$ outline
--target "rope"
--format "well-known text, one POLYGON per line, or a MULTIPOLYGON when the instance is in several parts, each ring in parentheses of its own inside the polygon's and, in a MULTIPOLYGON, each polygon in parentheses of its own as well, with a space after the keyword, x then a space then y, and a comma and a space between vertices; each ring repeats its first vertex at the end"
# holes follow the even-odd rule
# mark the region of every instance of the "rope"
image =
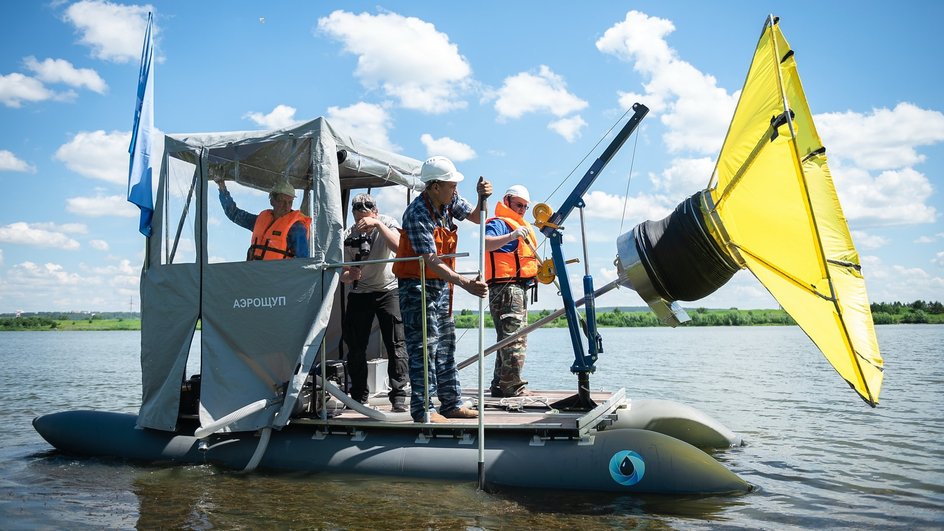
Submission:
POLYGON ((631 162, 624 199, 623 211, 621 218, 620 228, 617 234, 622 236, 623 230, 623 225, 625 218, 629 195, 629 191, 632 177, 635 158, 639 135, 634 135, 634 145, 632 155, 631 162))
POLYGON ((573 174, 586 160, 608 136, 611 132, 627 115, 632 109, 632 108, 626 110, 602 136, 577 164, 557 186, 547 197, 546 202, 554 195, 573 174))

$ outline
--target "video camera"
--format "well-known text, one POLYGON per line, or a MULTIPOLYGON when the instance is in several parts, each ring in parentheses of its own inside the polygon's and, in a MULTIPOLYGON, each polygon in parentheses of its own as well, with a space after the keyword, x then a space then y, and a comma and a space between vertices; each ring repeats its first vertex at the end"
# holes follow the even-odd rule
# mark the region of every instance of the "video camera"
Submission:
POLYGON ((360 233, 358 234, 353 234, 344 240, 344 246, 351 247, 357 249, 354 259, 354 261, 361 261, 367 258, 371 250, 371 239, 367 233, 360 233))
MULTIPOLYGON (((344 240, 344 246, 356 249, 354 259, 355 263, 364 260, 368 257, 371 251, 371 239, 367 233, 361 233, 357 234, 353 234, 344 240)), ((357 281, 354 281, 352 286, 355 290, 357 286, 357 281)))

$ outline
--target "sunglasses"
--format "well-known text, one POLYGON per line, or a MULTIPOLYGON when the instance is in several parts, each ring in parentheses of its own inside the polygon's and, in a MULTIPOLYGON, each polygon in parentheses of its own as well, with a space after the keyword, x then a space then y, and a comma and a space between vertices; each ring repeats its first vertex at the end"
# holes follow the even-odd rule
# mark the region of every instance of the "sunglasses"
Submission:
POLYGON ((520 201, 509 201, 509 206, 514 209, 522 209, 526 212, 529 208, 528 204, 525 203, 520 201))
POLYGON ((372 210, 375 206, 374 202, 367 201, 365 202, 354 202, 352 206, 354 210, 367 211, 372 210))

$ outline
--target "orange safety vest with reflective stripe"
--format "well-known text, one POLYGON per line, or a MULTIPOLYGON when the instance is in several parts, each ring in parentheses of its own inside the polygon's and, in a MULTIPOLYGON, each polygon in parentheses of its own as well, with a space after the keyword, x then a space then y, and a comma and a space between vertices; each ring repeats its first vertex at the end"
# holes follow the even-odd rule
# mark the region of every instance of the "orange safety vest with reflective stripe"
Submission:
MULTIPOLYGON (((450 230, 440 225, 438 216, 430 204, 424 192, 425 203, 437 225, 434 229, 433 234, 436 250, 436 254, 440 256, 454 254, 457 248, 458 230, 450 230)), ((419 265, 418 260, 394 262, 392 270, 397 278, 406 279, 420 279, 419 265)), ((419 256, 413 248, 404 229, 399 229, 401 235, 397 251, 397 258, 415 257, 419 256)), ((441 278, 431 269, 426 267, 425 274, 426 279, 437 279, 441 278)), ((455 270, 455 257, 441 259, 449 268, 455 270)))
POLYGON ((537 246, 534 231, 530 224, 503 202, 497 202, 495 210, 495 217, 488 219, 486 223, 498 218, 507 224, 513 232, 522 225, 528 227, 530 233, 525 241, 520 241, 515 252, 502 252, 498 249, 488 252, 485 262, 485 277, 487 282, 506 282, 532 279, 536 277, 539 265, 539 261, 533 249, 537 246))
POLYGON ((288 249, 287 238, 289 230, 296 222, 302 222, 306 231, 306 238, 310 231, 311 219, 297 210, 293 210, 275 220, 273 209, 268 209, 259 213, 253 228, 252 241, 247 254, 247 260, 274 260, 294 258, 294 253, 288 249))

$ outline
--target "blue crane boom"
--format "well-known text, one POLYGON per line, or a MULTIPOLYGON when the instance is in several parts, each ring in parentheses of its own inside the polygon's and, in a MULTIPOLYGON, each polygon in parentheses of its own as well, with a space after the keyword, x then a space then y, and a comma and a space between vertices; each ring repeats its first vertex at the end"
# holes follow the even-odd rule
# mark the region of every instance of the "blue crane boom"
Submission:
POLYGON ((583 197, 610 160, 634 131, 650 109, 644 105, 636 102, 633 106, 634 113, 604 151, 594 162, 557 211, 552 214, 546 222, 536 222, 542 232, 550 241, 554 270, 559 281, 562 299, 575 358, 570 370, 578 376, 578 394, 554 404, 554 408, 568 410, 590 410, 596 405, 589 396, 589 374, 595 371, 595 362, 602 351, 602 339, 596 331, 593 280, 587 263, 586 240, 582 239, 584 250, 585 273, 583 280, 586 323, 584 333, 588 336, 589 350, 584 353, 580 332, 580 323, 572 291, 566 271, 566 262, 562 253, 563 223, 575 208, 581 209, 581 226, 583 226, 583 208, 585 204, 583 197))

